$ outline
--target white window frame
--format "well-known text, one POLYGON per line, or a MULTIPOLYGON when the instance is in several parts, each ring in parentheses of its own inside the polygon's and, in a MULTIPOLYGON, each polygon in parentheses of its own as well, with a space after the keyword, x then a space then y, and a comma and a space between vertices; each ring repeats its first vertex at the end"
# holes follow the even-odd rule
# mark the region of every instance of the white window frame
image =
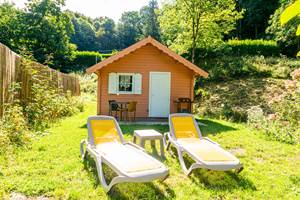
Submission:
POLYGON ((135 91, 135 79, 134 77, 135 73, 116 73, 117 75, 117 94, 133 94, 135 93, 134 89, 135 91), (119 76, 123 76, 122 75, 128 76, 132 76, 132 91, 119 91, 119 76))

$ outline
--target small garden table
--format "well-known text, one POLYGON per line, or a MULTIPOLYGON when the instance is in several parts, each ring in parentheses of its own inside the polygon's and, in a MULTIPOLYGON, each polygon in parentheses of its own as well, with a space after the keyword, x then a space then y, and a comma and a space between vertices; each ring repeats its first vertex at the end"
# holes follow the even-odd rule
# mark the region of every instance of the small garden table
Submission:
POLYGON ((164 152, 163 135, 157 131, 152 129, 148 130, 135 130, 134 132, 133 139, 133 143, 136 143, 137 138, 138 138, 140 142, 139 145, 143 148, 145 148, 145 142, 146 140, 150 140, 151 142, 151 147, 156 149, 155 142, 155 140, 159 140, 160 142, 160 147, 161 157, 165 158, 164 152))

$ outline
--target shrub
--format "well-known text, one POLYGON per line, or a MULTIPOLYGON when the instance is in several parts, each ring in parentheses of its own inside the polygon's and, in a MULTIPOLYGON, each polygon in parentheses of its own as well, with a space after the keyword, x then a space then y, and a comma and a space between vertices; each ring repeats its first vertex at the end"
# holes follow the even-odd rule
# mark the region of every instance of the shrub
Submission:
POLYGON ((3 117, 0 121, 0 154, 4 154, 6 152, 10 149, 11 145, 18 146, 22 146, 28 142, 30 137, 27 121, 23 113, 23 109, 20 105, 20 104, 19 100, 15 98, 17 94, 20 87, 20 85, 15 83, 16 84, 12 84, 9 90, 9 99, 8 103, 5 104, 3 113, 3 117))
POLYGON ((86 74, 79 76, 80 86, 81 92, 88 94, 90 94, 95 95, 97 90, 97 75, 93 74, 87 75, 89 74, 86 74))
POLYGON ((299 81, 300 73, 300 68, 291 73, 293 80, 289 80, 285 81, 286 92, 279 95, 277 92, 269 102, 273 109, 274 113, 265 116, 262 111, 258 112, 257 110, 250 109, 248 112, 248 122, 251 126, 256 128, 261 129, 269 136, 283 142, 292 143, 299 143, 300 141, 300 85, 300 79, 299 81))
POLYGON ((102 54, 98 52, 90 51, 75 51, 74 54, 74 60, 70 63, 70 67, 67 67, 66 71, 69 72, 73 72, 75 71, 80 72, 84 72, 86 68, 87 68, 107 58, 111 56, 113 54, 102 54))
MULTIPOLYGON (((280 56, 280 49, 276 42, 271 40, 252 40, 248 39, 246 40, 230 40, 226 42, 225 42, 221 45, 208 47, 204 48, 197 48, 195 51, 195 59, 196 63, 200 62, 204 59, 211 59, 219 57, 228 56, 232 57, 247 56, 266 56, 264 57, 280 56)), ((191 49, 188 53, 182 55, 185 57, 191 60, 191 49)))
POLYGON ((221 57, 203 59, 198 62, 197 61, 197 65, 209 72, 209 78, 204 81, 212 81, 217 82, 230 80, 237 79, 245 77, 262 77, 285 78, 289 78, 290 76, 289 74, 300 65, 300 60, 283 57, 276 57, 254 56, 243 56, 239 57, 223 56, 219 56, 221 57))
POLYGON ((280 54, 280 50, 276 42, 271 40, 253 40, 248 39, 244 40, 229 40, 227 43, 231 50, 229 54, 237 56, 246 55, 256 55, 273 56, 277 56, 280 54))
POLYGON ((5 106, 3 118, 0 121, 0 154, 5 152, 13 146, 21 146, 25 144, 30 140, 30 136, 33 133, 39 133, 49 127, 50 123, 55 121, 63 117, 72 115, 80 111, 83 111, 84 107, 83 102, 77 97, 71 96, 71 92, 64 93, 61 88, 57 89, 48 82, 51 80, 40 79, 36 71, 30 68, 30 61, 25 60, 22 64, 31 75, 31 85, 29 97, 21 101, 18 99, 20 92, 20 83, 15 83, 10 86, 8 103, 5 106))

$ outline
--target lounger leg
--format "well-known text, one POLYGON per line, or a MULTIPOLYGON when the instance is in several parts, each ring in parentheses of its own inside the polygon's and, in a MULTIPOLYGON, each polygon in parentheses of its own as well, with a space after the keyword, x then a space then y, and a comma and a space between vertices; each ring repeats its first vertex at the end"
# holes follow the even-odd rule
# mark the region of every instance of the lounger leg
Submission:
POLYGON ((187 168, 183 158, 182 152, 181 150, 177 148, 179 161, 184 173, 188 176, 191 174, 192 170, 197 169, 195 168, 200 168, 201 166, 199 164, 195 163, 192 164, 189 168, 188 170, 187 168))
POLYGON ((118 183, 125 182, 125 181, 124 177, 120 176, 114 177, 110 183, 109 186, 106 182, 105 177, 103 171, 101 158, 97 157, 96 158, 96 165, 99 179, 105 191, 105 192, 109 192, 112 187, 116 184, 118 183))
POLYGON ((242 170, 243 172, 244 167, 242 165, 241 167, 235 170, 235 172, 239 174, 242 170))
POLYGON ((160 139, 160 145, 161 157, 165 158, 164 151, 164 146, 163 141, 164 140, 160 139))
POLYGON ((86 140, 82 140, 80 144, 80 153, 83 161, 85 158, 87 153, 88 152, 84 150, 84 145, 86 145, 86 140))
POLYGON ((166 150, 169 150, 170 144, 169 138, 168 137, 168 133, 165 133, 163 138, 163 142, 166 148, 166 150))
POLYGON ((145 148, 145 143, 144 139, 140 138, 140 146, 143 148, 145 148))

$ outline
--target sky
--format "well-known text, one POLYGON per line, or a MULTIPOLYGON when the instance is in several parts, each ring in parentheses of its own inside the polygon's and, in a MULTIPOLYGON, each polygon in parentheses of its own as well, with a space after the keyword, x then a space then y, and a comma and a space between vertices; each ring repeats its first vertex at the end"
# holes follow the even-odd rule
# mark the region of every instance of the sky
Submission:
MULTIPOLYGON (((102 16, 106 16, 111 18, 116 22, 119 20, 123 12, 128 11, 135 11, 139 10, 143 6, 147 5, 149 0, 66 0, 66 5, 64 9, 68 9, 74 11, 79 12, 85 15, 93 18, 102 16)), ((0 0, 0 2, 8 1, 13 2, 19 7, 22 8, 24 7, 27 0, 0 0)))

